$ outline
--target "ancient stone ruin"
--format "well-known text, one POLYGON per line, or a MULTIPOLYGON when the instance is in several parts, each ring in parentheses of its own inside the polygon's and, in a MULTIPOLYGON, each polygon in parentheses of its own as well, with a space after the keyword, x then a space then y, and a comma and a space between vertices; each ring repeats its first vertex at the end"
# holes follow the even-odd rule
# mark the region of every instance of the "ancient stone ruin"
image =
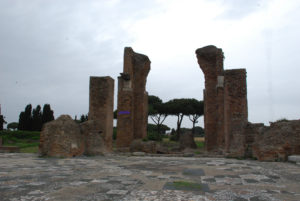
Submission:
POLYGON ((300 154, 300 121, 290 121, 273 123, 269 128, 261 124, 252 124, 248 122, 247 97, 246 70, 240 69, 224 70, 223 65, 224 56, 222 50, 214 46, 207 46, 202 48, 197 49, 196 52, 198 63, 204 74, 205 78, 204 103, 205 145, 207 151, 222 153, 234 157, 252 157, 261 160, 286 160, 288 155, 296 154, 300 154))
MULTIPOLYGON (((104 144, 107 151, 111 151, 112 149, 113 120, 114 98, 114 80, 110 77, 90 77, 90 82, 89 105, 89 110, 88 119, 94 122, 95 127, 94 128, 96 132, 87 133, 88 139, 91 143, 95 143, 95 137, 100 136, 104 140, 104 144)), ((87 147, 89 147, 90 143, 87 143, 87 147)), ((95 145, 91 147, 95 147, 95 145)))
POLYGON ((118 101, 117 112, 118 110, 117 119, 117 138, 116 143, 119 148, 125 147, 129 147, 133 140, 138 139, 144 139, 147 135, 148 109, 148 95, 145 89, 148 74, 150 70, 150 62, 149 58, 145 55, 140 54, 134 52, 132 48, 126 47, 124 50, 124 63, 123 72, 119 78, 118 76, 118 101))
POLYGON ((83 154, 85 149, 84 138, 81 132, 80 125, 75 122, 70 116, 66 115, 62 115, 57 119, 53 121, 46 123, 43 127, 42 131, 40 135, 40 143, 39 148, 40 154, 44 156, 67 157, 71 157, 81 155, 83 154))
MULTIPOLYGON (((212 46, 207 46, 196 50, 197 59, 205 77, 204 104, 205 144, 206 151, 233 157, 250 157, 265 161, 286 161, 289 155, 300 154, 300 120, 290 121, 285 120, 273 123, 268 127, 261 124, 253 124, 248 121, 247 98, 246 69, 238 69, 224 70, 223 65, 224 56, 222 49, 212 46)), ((89 112, 88 121, 78 124, 69 116, 63 115, 56 120, 45 124, 41 132, 40 147, 40 154, 49 156, 68 157, 83 155, 98 155, 112 151, 113 118, 114 100, 114 80, 110 77, 90 77, 89 112)), ((148 153, 170 153, 153 142, 144 142, 143 140, 147 135, 148 107, 148 95, 145 89, 148 74, 150 70, 150 59, 145 55, 135 53, 132 48, 126 47, 124 51, 124 60, 123 73, 118 77, 117 136, 116 144, 120 151, 125 150, 134 152, 141 151, 148 153)), ((190 132, 181 136, 180 149, 197 147, 190 132)))
POLYGON ((246 142, 245 142, 247 149, 246 156, 256 158, 261 161, 286 161, 290 155, 300 154, 300 120, 293 120, 289 121, 285 120, 280 120, 276 122, 271 122, 270 126, 265 126, 262 124, 254 124, 248 123, 245 129, 245 134, 246 142))
POLYGON ((64 157, 71 157, 84 154, 87 155, 97 155, 106 153, 112 151, 113 116, 114 88, 114 80, 110 77, 90 77, 90 93, 89 114, 88 118, 89 120, 80 124, 76 123, 69 115, 63 115, 55 120, 45 124, 41 132, 40 145, 40 153, 45 156, 64 157))
POLYGON ((204 111, 205 133, 206 137, 205 142, 207 151, 211 151, 222 150, 228 152, 235 152, 240 153, 242 147, 240 146, 241 142, 241 137, 239 137, 248 121, 247 108, 247 98, 246 75, 246 69, 223 70, 223 60, 224 58, 222 50, 213 46, 208 46, 196 50, 198 62, 204 74, 205 78, 204 103, 205 113, 204 111))

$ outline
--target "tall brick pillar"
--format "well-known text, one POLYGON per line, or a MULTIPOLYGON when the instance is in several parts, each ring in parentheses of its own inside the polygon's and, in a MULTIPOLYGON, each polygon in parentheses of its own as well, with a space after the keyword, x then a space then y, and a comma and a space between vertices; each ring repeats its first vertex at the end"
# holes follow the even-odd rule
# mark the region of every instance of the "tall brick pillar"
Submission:
POLYGON ((90 79, 89 107, 89 112, 88 119, 94 121, 95 128, 100 135, 101 135, 107 150, 112 150, 112 145, 113 123, 113 119, 114 97, 114 81, 110 76, 104 77, 95 77, 91 76, 90 79))
POLYGON ((225 117, 224 115, 225 127, 225 151, 229 153, 233 156, 243 156, 245 152, 245 140, 244 129, 247 124, 248 120, 247 96, 246 73, 246 69, 234 69, 232 70, 225 70, 225 86, 224 97, 225 101, 224 108, 225 117))
POLYGON ((119 82, 118 87, 118 105, 117 128, 117 147, 129 147, 132 141, 132 140, 145 138, 147 135, 148 109, 148 96, 145 88, 148 74, 150 70, 150 62, 149 58, 145 55, 139 54, 134 52, 132 48, 126 47, 124 50, 124 63, 123 72, 118 79, 119 82))
POLYGON ((223 94, 222 96, 223 91, 221 83, 224 71, 223 68, 223 61, 224 57, 221 49, 214 46, 208 46, 201 48, 197 49, 196 52, 198 63, 204 74, 205 78, 204 103, 205 108, 204 113, 205 135, 205 147, 207 151, 212 151, 218 149, 218 135, 223 135, 222 124, 223 114, 222 110, 223 104, 223 94))

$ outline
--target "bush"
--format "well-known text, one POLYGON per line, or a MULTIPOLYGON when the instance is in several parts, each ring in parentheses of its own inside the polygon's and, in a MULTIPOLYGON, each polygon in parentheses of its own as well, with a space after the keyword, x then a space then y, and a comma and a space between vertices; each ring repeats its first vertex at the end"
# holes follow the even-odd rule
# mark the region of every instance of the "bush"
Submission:
POLYGON ((113 140, 116 140, 117 138, 117 128, 115 126, 113 129, 113 140))
POLYGON ((161 139, 160 135, 156 132, 154 132, 148 131, 147 134, 147 138, 148 140, 157 141, 161 141, 161 139))

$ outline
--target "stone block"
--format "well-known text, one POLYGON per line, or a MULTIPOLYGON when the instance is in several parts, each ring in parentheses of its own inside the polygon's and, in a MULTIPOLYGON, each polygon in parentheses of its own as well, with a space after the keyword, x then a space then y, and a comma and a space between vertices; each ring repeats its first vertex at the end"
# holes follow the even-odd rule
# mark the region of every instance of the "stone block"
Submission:
POLYGON ((290 155, 289 157, 288 155, 288 160, 289 162, 300 163, 300 155, 290 155))
POLYGON ((98 129, 96 124, 95 121, 91 120, 89 120, 80 124, 81 132, 83 134, 85 141, 85 150, 84 154, 87 155, 102 155, 112 150, 110 149, 107 150, 107 149, 105 145, 105 142, 103 138, 103 133, 98 129))
POLYGON ((139 140, 135 140, 131 143, 130 147, 130 151, 133 152, 138 152, 153 153, 157 153, 157 147, 155 141, 145 141, 139 140))
POLYGON ((80 127, 70 116, 66 115, 61 115, 59 118, 53 121, 49 122, 44 125, 40 135, 40 140, 39 151, 42 156, 63 157, 72 157, 82 155, 84 152, 85 147, 84 138, 81 132, 80 127))
POLYGON ((197 146, 194 140, 194 135, 190 132, 184 132, 186 133, 181 133, 180 136, 179 141, 181 150, 182 149, 188 149, 186 148, 196 149, 197 147, 197 146))

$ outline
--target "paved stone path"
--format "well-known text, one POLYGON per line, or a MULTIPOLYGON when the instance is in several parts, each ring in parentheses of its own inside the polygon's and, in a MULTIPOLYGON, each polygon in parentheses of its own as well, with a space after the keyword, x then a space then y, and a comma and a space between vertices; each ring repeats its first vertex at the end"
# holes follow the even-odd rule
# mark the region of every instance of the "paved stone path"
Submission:
POLYGON ((83 157, 67 159, 40 158, 36 155, 15 153, 16 154, 0 154, 0 201, 16 201, 39 200, 60 201, 72 200, 76 201, 85 200, 109 200, 113 201, 120 200, 125 201, 130 200, 162 200, 166 201, 187 200, 211 201, 216 200, 224 201, 228 200, 239 201, 264 201, 268 200, 275 201, 279 200, 292 201, 300 201, 300 166, 290 163, 269 162, 216 158, 167 157, 150 157, 122 156, 112 155, 104 157, 83 157))

